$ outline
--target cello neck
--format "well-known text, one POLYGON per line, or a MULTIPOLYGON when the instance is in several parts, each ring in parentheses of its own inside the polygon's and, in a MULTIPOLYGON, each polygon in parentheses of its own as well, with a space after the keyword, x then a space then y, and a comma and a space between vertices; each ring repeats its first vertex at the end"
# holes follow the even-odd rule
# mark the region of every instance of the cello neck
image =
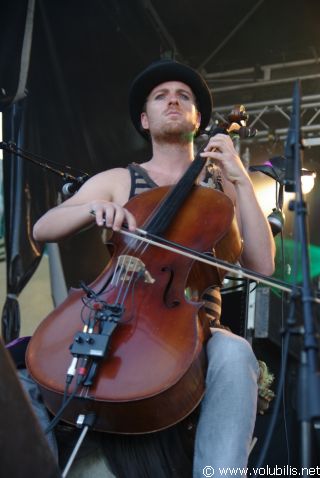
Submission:
POLYGON ((199 152, 197 156, 185 173, 174 187, 169 192, 151 217, 144 226, 144 228, 148 233, 160 235, 167 229, 171 222, 188 195, 196 179, 200 173, 207 159, 200 157, 199 152))
MULTIPOLYGON (((143 226, 143 229, 150 234, 161 235, 168 227, 189 194, 197 178, 201 172, 206 162, 206 158, 201 157, 200 154, 204 149, 207 143, 205 143, 199 150, 195 158, 185 173, 178 182, 168 193, 156 209, 152 215, 143 226)), ((228 134, 226 128, 216 127, 211 130, 209 135, 209 139, 219 133, 228 134)))

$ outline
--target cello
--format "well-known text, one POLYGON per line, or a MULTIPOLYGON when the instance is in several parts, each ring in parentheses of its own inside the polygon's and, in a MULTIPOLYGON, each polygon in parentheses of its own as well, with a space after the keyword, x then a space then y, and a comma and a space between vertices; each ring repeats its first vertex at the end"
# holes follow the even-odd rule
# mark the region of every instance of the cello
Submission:
MULTIPOLYGON (((198 266, 191 258, 181 257, 169 251, 159 251, 153 246, 146 246, 137 239, 132 240, 115 233, 112 258, 102 274, 88 288, 71 290, 68 298, 42 322, 31 339, 27 352, 26 362, 30 373, 41 389, 45 404, 54 415, 58 412, 64 397, 69 394, 72 399, 62 414, 62 420, 75 424, 79 414, 94 412, 96 416, 93 428, 100 431, 129 434, 147 433, 164 429, 178 423, 195 409, 203 396, 206 362, 204 345, 210 333, 200 301, 185 299, 185 288, 196 284, 200 294, 209 286, 221 284, 223 275, 219 269, 201 267, 201 281, 198 266), (70 367, 76 370, 75 383, 71 382, 70 367)), ((180 181, 173 187, 159 187, 134 197, 125 206, 136 218, 138 225, 151 234, 163 236, 167 240, 230 262, 236 262, 241 252, 242 244, 235 220, 233 203, 224 193, 193 184, 206 162, 198 155, 180 181)))

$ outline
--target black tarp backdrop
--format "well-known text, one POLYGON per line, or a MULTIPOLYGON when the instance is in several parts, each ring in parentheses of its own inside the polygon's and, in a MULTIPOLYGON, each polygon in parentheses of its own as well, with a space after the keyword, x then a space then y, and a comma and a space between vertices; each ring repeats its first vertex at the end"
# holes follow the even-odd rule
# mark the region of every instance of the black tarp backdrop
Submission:
MULTIPOLYGON (((3 3, 2 22, 8 27, 3 31, 1 73, 2 102, 4 117, 4 141, 15 141, 18 146, 38 154, 63 166, 68 165, 85 170, 91 175, 103 169, 126 164, 134 149, 132 142, 132 127, 125 112, 128 78, 133 77, 133 61, 131 66, 132 74, 128 75, 130 64, 126 57, 130 43, 125 35, 118 35, 120 40, 115 39, 117 27, 113 20, 108 22, 108 5, 102 2, 91 9, 84 8, 86 4, 77 2, 61 3, 61 9, 57 9, 57 5, 49 2, 37 3, 34 24, 33 43, 29 74, 27 99, 12 108, 9 106, 15 94, 20 68, 20 58, 27 6, 27 2, 20 2, 17 11, 11 2, 3 3), (107 30, 110 41, 102 40, 107 30), (82 63, 77 63, 80 55, 86 59, 82 63), (66 44, 69 29, 73 32, 66 44)), ((52 173, 44 172, 36 166, 5 152, 4 159, 5 209, 6 213, 7 281, 8 297, 3 318, 2 331, 6 343, 19 335, 20 323, 18 304, 16 297, 31 277, 41 258, 42 246, 34 242, 32 236, 32 225, 38 217, 55 204, 62 184, 52 173)), ((77 285, 80 278, 90 282, 107 262, 106 250, 95 232, 87 232, 61 244, 68 285, 77 285), (92 251, 84 261, 82 250, 88 242, 92 251)))
MULTIPOLYGON (((35 176, 29 164, 9 153, 5 153, 3 163, 4 185, 5 224, 7 279, 7 298, 4 306, 2 320, 2 333, 5 343, 18 337, 20 330, 20 315, 17 297, 29 280, 39 263, 43 247, 35 242, 32 237, 32 225, 37 214, 38 194, 45 194, 44 181, 39 186, 38 179, 42 175, 35 176)), ((25 99, 20 102, 8 107, 4 114, 4 136, 18 145, 22 144, 27 145, 28 141, 23 141, 23 134, 28 131, 24 126, 25 117, 23 117, 25 99)))
MULTIPOLYGON (((12 154, 5 151, 3 164, 4 182, 5 229, 7 264, 7 298, 4 306, 2 320, 2 334, 6 342, 19 336, 20 326, 20 315, 17 297, 32 275, 38 264, 41 256, 41 248, 34 243, 31 234, 31 228, 34 217, 33 213, 36 209, 31 206, 35 200, 35 178, 33 179, 28 165, 12 154)), ((19 145, 24 143, 24 135, 27 129, 24 113, 25 97, 25 82, 27 77, 29 45, 28 40, 32 39, 32 24, 33 12, 32 8, 27 9, 28 2, 20 2, 18 8, 13 11, 7 3, 2 10, 3 29, 5 33, 6 43, 1 41, 1 57, 4 61, 1 64, 0 76, 1 80, 1 94, 0 103, 3 114, 3 135, 8 141, 12 141, 19 145), (10 27, 10 19, 18 26, 18 35, 10 27), (25 26, 28 17, 28 27, 25 26)), ((32 7, 31 2, 28 7, 32 7)))
POLYGON ((0 36, 0 106, 2 110, 11 103, 15 95, 18 84, 20 67, 20 62, 23 40, 28 0, 20 0, 14 4, 8 0, 1 0, 0 5, 1 10, 0 23, 1 23, 0 36))

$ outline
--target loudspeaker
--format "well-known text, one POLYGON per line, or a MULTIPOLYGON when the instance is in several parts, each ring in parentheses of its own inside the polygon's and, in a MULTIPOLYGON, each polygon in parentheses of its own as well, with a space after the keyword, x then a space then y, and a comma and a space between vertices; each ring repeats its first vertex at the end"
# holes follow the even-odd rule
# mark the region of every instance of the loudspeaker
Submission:
MULTIPOLYGON (((263 339, 267 340, 281 348, 282 336, 282 331, 286 324, 289 311, 289 305, 288 301, 280 296, 269 287, 257 287, 255 294, 254 327, 254 333, 253 335, 255 339, 263 339)), ((299 355, 302 348, 302 336, 298 335, 291 335, 290 340, 289 353, 297 359, 299 359, 299 355)), ((296 326, 301 328, 302 324, 301 308, 298 303, 295 314, 296 326)))

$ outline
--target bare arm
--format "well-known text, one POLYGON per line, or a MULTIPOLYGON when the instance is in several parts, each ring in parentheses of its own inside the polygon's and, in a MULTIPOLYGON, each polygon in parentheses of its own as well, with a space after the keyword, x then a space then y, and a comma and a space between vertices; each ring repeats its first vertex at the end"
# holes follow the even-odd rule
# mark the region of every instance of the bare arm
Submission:
POLYGON ((241 161, 234 148, 231 138, 225 135, 219 134, 210 139, 203 156, 215 159, 220 165, 225 177, 229 183, 228 188, 231 195, 235 196, 237 217, 244 242, 244 247, 241 259, 242 265, 262 274, 271 275, 274 271, 275 244, 270 227, 262 211, 255 194, 252 183, 241 161))
POLYGON ((235 184, 238 205, 237 210, 238 217, 240 217, 240 221, 244 246, 241 258, 241 263, 246 267, 266 275, 273 275, 274 269, 275 245, 270 226, 265 217, 257 200, 250 178, 248 176, 247 180, 235 184))
POLYGON ((106 219, 106 225, 116 230, 120 228, 123 222, 127 222, 130 229, 134 230, 136 225, 134 217, 123 206, 127 201, 129 193, 130 184, 129 173, 124 169, 119 168, 101 173, 93 177, 86 182, 75 195, 58 206, 50 210, 37 221, 34 227, 33 232, 34 238, 39 241, 54 242, 62 239, 90 225, 96 223, 99 227, 104 225, 103 219, 106 219))

